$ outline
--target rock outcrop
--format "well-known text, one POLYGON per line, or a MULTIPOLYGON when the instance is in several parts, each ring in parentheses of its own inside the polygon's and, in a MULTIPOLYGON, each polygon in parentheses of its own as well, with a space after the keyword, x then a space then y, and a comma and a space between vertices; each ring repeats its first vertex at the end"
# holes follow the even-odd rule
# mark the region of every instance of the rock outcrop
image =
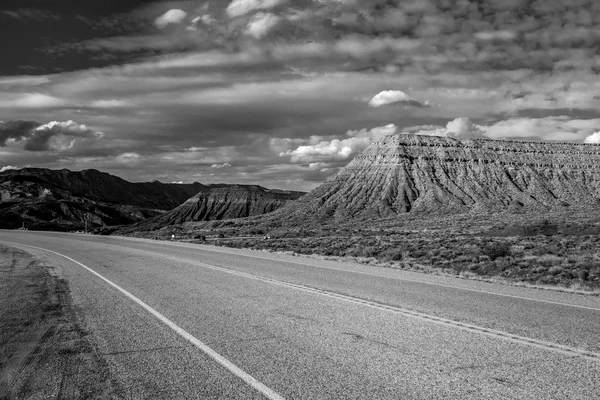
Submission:
POLYGON ((293 217, 344 220, 360 217, 388 217, 410 212, 435 213, 443 212, 496 211, 516 209, 526 210, 564 208, 574 205, 595 208, 600 204, 600 145, 591 144, 502 141, 483 139, 458 140, 453 138, 400 134, 385 137, 382 141, 374 143, 352 161, 340 172, 299 200, 273 214, 274 218, 284 219, 293 217))
POLYGON ((271 190, 255 185, 210 185, 207 189, 186 200, 183 204, 166 213, 125 228, 121 232, 136 231, 150 231, 159 229, 167 226, 181 224, 186 222, 230 219, 262 215, 273 211, 305 194, 304 192, 276 190, 271 190))

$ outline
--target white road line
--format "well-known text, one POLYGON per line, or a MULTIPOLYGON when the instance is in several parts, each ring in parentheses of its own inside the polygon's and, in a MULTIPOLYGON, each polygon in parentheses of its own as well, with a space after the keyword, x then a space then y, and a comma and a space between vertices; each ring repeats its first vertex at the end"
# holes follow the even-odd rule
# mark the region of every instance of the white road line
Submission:
MULTIPOLYGON (((396 277, 383 274, 377 274, 366 272, 309 264, 292 260, 280 260, 248 254, 239 254, 222 250, 213 249, 209 249, 205 247, 199 248, 194 248, 182 243, 172 243, 168 242, 156 243, 147 239, 124 237, 119 236, 120 239, 148 244, 150 243, 174 247, 179 247, 191 250, 197 250, 257 259, 277 262, 279 261, 298 265, 344 272, 383 278, 392 279, 405 282, 415 283, 466 291, 491 295, 537 302, 590 310, 595 311, 600 311, 600 308, 548 300, 539 299, 523 296, 506 294, 478 289, 467 288, 415 279, 396 277)), ((101 243, 106 245, 119 247, 129 249, 143 250, 117 244, 101 243)), ((74 234, 70 234, 76 236, 81 236, 74 234)))
MULTIPOLYGON (((394 313, 408 317, 455 328, 474 333, 482 334, 487 336, 537 348, 573 357, 580 357, 600 363, 600 353, 580 349, 551 342, 531 338, 510 333, 443 318, 411 310, 403 307, 393 306, 311 287, 252 274, 177 257, 162 255, 165 257, 201 267, 263 282, 295 289, 335 299, 394 313)), ((145 308, 159 314, 141 301, 95 272, 82 264, 62 254, 49 250, 15 243, 13 244, 30 247, 51 252, 66 258, 82 266, 133 299, 145 308)))
MULTIPOLYGON (((198 250, 251 258, 276 262, 280 261, 282 262, 311 267, 357 274, 390 279, 406 282, 423 284, 427 285, 447 288, 504 297, 557 305, 585 309, 595 311, 600 311, 600 308, 573 304, 548 300, 539 299, 523 296, 506 294, 478 289, 468 288, 439 283, 430 282, 422 280, 390 276, 383 274, 376 274, 372 273, 325 266, 310 264, 292 260, 279 260, 271 258, 248 254, 239 254, 222 250, 204 248, 198 250)), ((192 251, 196 249, 182 243, 173 243, 165 242, 158 244, 167 246, 184 248, 192 251)), ((129 249, 134 249, 134 248, 121 245, 109 244, 108 245, 121 247, 129 249)), ((148 244, 144 239, 135 238, 136 240, 148 244)), ((131 240, 135 239, 125 237, 125 239, 131 240)))
MULTIPOLYGON (((308 264, 291 260, 278 260, 270 258, 252 255, 239 254, 212 249, 207 249, 203 248, 202 250, 212 252, 224 254, 234 255, 242 257, 247 257, 277 262, 278 261, 316 268, 326 269, 370 276, 397 280, 406 282, 417 283, 428 285, 467 291, 498 296, 538 302, 557 305, 586 309, 596 311, 600 311, 600 308, 593 307, 560 302, 533 298, 529 297, 492 292, 478 289, 467 288, 438 283, 429 282, 421 280, 415 279, 387 276, 383 274, 375 274, 367 272, 349 270, 340 268, 331 267, 308 264)), ((194 250, 186 246, 178 246, 192 250, 194 250)), ((169 243, 167 244, 172 246, 176 244, 169 243)))
POLYGON ((132 300, 174 331, 206 354, 233 374, 241 379, 247 384, 271 400, 284 400, 283 397, 244 371, 183 329, 154 309, 132 294, 83 264, 65 255, 52 250, 42 248, 34 246, 8 242, 3 242, 14 245, 27 247, 52 253, 68 260, 80 266, 96 276, 132 300))
POLYGON ((591 360, 596 362, 600 362, 600 353, 580 349, 551 342, 531 338, 510 333, 493 329, 456 321, 427 314, 396 306, 389 305, 307 286, 255 275, 199 262, 195 262, 175 257, 169 257, 177 260, 217 271, 248 278, 272 284, 291 288, 340 300, 402 315, 408 317, 455 328, 474 333, 482 334, 487 336, 562 354, 572 357, 579 357, 591 360))

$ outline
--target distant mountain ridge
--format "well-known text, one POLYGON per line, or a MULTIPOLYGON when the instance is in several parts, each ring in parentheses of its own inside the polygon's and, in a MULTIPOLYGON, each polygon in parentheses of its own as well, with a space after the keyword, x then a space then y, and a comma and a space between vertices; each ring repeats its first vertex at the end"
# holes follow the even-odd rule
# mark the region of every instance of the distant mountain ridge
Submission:
POLYGON ((128 205, 150 209, 169 210, 177 206, 190 197, 208 187, 197 182, 190 184, 176 184, 162 183, 157 181, 132 183, 113 175, 93 169, 78 171, 71 171, 67 169, 57 170, 38 168, 26 168, 18 170, 8 170, 0 173, 0 194, 3 202, 14 199, 40 196, 44 190, 52 192, 55 198, 63 196, 84 197, 92 200, 123 205, 128 205))
POLYGON ((231 219, 255 216, 269 213, 303 196, 304 192, 269 189, 256 185, 211 185, 208 189, 200 192, 169 212, 149 219, 123 229, 122 232, 137 231, 153 231, 167 226, 181 224, 187 222, 231 219))
POLYGON ((0 228, 16 229, 24 225, 31 229, 46 229, 69 230, 82 229, 87 219, 91 227, 133 224, 162 214, 179 206, 191 198, 210 198, 209 212, 203 214, 199 211, 183 212, 180 208, 175 215, 178 220, 184 220, 191 217, 205 218, 236 218, 271 211, 285 203, 284 198, 293 192, 270 190, 257 186, 251 186, 223 184, 206 185, 196 182, 189 184, 176 184, 162 183, 157 181, 133 183, 112 175, 92 169, 80 171, 54 170, 40 168, 0 171, 0 228), (247 195, 252 192, 260 193, 265 195, 247 195), (256 188, 251 190, 239 188, 256 188))
POLYGON ((292 221, 308 219, 345 221, 358 218, 390 217, 407 213, 423 213, 519 210, 546 210, 576 205, 596 209, 600 203, 600 145, 590 144, 505 141, 486 139, 460 139, 410 134, 387 135, 382 141, 372 144, 337 174, 295 202, 268 215, 268 220, 292 221))

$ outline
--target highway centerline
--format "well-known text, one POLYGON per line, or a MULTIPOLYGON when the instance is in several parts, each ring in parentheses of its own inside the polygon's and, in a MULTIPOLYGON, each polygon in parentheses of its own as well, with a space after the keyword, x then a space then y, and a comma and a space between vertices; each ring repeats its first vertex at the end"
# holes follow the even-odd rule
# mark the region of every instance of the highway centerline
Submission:
MULTIPOLYGON (((315 265, 293 260, 279 260, 271 258, 248 254, 239 254, 219 249, 208 248, 204 246, 200 247, 192 247, 188 244, 182 243, 173 243, 169 242, 155 243, 146 239, 117 236, 121 239, 129 241, 147 244, 153 244, 170 247, 178 247, 190 250, 197 250, 230 255, 241 257, 245 257, 274 262, 282 261, 281 262, 299 265, 307 267, 352 273, 369 276, 391 279, 405 282, 422 284, 427 285, 490 295, 556 305, 576 308, 600 312, 600 308, 556 301, 540 299, 524 296, 514 295, 484 290, 433 282, 417 279, 405 278, 383 274, 379 274, 320 265, 315 265)), ((119 244, 101 243, 104 245, 117 247, 127 249, 137 249, 119 244)), ((67 234, 55 232, 43 232, 58 235, 65 235, 76 236, 78 240, 81 235, 73 234, 67 234)), ((164 255, 153 250, 143 249, 154 253, 164 255)))
MULTIPOLYGON (((237 254, 233 252, 229 252, 215 249, 208 249, 203 247, 198 250, 231 255, 242 257, 246 257, 274 262, 280 261, 285 263, 289 263, 308 267, 331 270, 370 276, 386 278, 406 282, 423 284, 433 286, 453 289, 504 297, 530 301, 549 304, 558 305, 595 311, 600 311, 600 308, 580 305, 549 300, 539 299, 523 296, 507 294, 490 291, 462 287, 439 283, 425 281, 423 280, 398 277, 388 276, 384 274, 377 274, 366 272, 319 265, 314 265, 292 260, 278 260, 271 258, 247 254, 237 254)), ((194 250, 193 248, 179 243, 159 243, 162 245, 185 248, 185 249, 194 250)), ((130 249, 130 247, 119 245, 107 244, 107 245, 120 247, 130 249)), ((134 238, 122 237, 131 240, 134 238)))
MULTIPOLYGON (((580 349, 552 342, 540 340, 480 326, 439 317, 405 308, 386 304, 316 288, 252 274, 179 257, 155 253, 155 255, 171 260, 175 260, 184 263, 229 274, 303 291, 380 310, 411 318, 484 335, 490 337, 542 349, 571 357, 578 357, 600 362, 600 353, 580 349)), ((27 245, 21 245, 47 251, 57 254, 83 266, 84 265, 66 256, 54 251, 27 245)), ((94 271, 89 270, 106 281, 113 284, 94 271)))
POLYGON ((168 256, 169 259, 175 260, 209 269, 256 280, 324 296, 401 315, 407 317, 446 326, 511 342, 538 348, 572 357, 580 357, 600 363, 600 353, 580 349, 552 342, 540 340, 480 326, 439 317, 397 306, 394 306, 330 291, 284 281, 272 278, 268 278, 227 268, 189 260, 177 257, 168 256))
POLYGON ((13 245, 27 247, 55 254, 68 260, 78 265, 102 280, 139 305, 164 324, 170 328, 180 336, 192 344, 229 371, 234 375, 241 379, 248 385, 262 394, 270 400, 284 400, 284 398, 273 390, 243 370, 183 329, 137 297, 80 262, 70 257, 55 251, 35 246, 9 242, 3 242, 13 245))

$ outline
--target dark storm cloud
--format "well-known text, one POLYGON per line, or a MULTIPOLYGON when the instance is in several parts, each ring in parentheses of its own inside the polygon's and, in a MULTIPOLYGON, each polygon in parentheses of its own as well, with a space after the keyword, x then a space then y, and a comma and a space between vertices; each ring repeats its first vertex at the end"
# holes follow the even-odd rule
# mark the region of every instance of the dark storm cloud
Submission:
POLYGON ((60 21, 60 16, 48 11, 40 9, 30 8, 20 8, 13 10, 0 10, 0 14, 17 20, 30 20, 43 21, 47 20, 54 21, 60 21))
POLYGON ((32 134, 33 129, 41 125, 37 122, 33 121, 26 121, 19 120, 15 121, 8 121, 6 122, 0 121, 0 147, 5 147, 7 140, 12 139, 20 141, 28 137, 32 134))

